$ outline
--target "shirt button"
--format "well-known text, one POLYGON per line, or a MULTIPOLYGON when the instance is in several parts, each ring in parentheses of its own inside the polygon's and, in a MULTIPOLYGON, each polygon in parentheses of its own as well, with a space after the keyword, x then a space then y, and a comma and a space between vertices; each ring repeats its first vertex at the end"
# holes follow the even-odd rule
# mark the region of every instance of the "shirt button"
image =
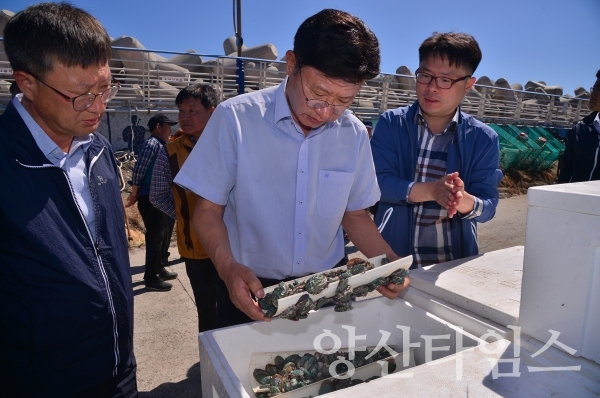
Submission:
POLYGON ((303 174, 304 174, 304 170, 301 170, 300 173, 303 174))
POLYGON ((298 202, 301 204, 303 204, 303 201, 298 202))
POLYGON ((300 262, 296 262, 296 265, 300 265, 300 262))
POLYGON ((298 232, 298 235, 302 235, 302 232, 298 232))

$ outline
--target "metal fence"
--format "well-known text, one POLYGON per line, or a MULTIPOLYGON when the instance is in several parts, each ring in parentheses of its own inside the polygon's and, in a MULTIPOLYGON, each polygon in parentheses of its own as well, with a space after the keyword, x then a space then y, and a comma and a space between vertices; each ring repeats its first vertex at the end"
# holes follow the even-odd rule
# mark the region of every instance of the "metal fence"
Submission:
MULTIPOLYGON (((156 112, 171 113, 178 112, 173 100, 182 88, 195 83, 205 83, 215 86, 220 102, 237 95, 237 58, 211 55, 118 47, 113 47, 114 56, 109 63, 114 77, 121 85, 118 95, 111 103, 99 132, 110 138, 117 148, 123 145, 120 132, 130 124, 130 116, 135 113, 144 121, 144 115, 156 112), (157 54, 172 57, 168 59, 157 54)), ((556 127, 569 127, 589 112, 587 99, 569 97, 529 91, 522 91, 490 86, 476 85, 465 97, 462 104, 464 111, 487 123, 556 127)), ((416 100, 415 76, 383 73, 374 79, 365 82, 351 108, 359 118, 376 120, 383 111, 411 104, 416 100)), ((245 67, 245 91, 250 92, 277 85, 286 77, 285 64, 280 61, 247 58, 243 58, 245 67)), ((10 99, 9 87, 12 82, 12 72, 5 53, 0 50, 0 113, 10 99)))

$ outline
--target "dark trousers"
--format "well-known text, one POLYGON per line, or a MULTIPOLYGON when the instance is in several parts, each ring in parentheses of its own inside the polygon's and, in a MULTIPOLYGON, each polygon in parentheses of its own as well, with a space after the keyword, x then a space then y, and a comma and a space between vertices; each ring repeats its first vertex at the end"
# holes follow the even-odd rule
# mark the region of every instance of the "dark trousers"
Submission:
POLYGON ((167 236, 170 217, 163 212, 152 205, 149 199, 149 195, 138 196, 138 209, 144 223, 146 230, 145 236, 146 246, 145 267, 144 280, 149 281, 155 278, 160 271, 170 244, 170 236, 167 236))
MULTIPOLYGON (((243 312, 236 307, 230 299, 228 290, 226 285, 220 278, 217 287, 217 323, 216 327, 219 328, 238 325, 254 321, 243 312)), ((259 278, 260 282, 264 288, 278 284, 281 282, 288 282, 299 277, 291 277, 281 280, 265 278, 259 278)), ((344 265, 348 262, 348 258, 346 256, 336 264, 333 268, 336 268, 344 265)))
POLYGON ((170 254, 168 250, 173 232, 175 223, 175 219, 173 219, 169 217, 167 217, 168 221, 167 222, 167 229, 166 238, 165 238, 168 243, 166 249, 167 250, 163 253, 162 264, 163 267, 167 265, 169 260, 168 260, 170 254))
POLYGON ((198 314, 198 331, 202 332, 214 329, 216 325, 217 309, 216 290, 217 284, 220 279, 215 267, 210 258, 206 259, 194 259, 184 258, 187 274, 189 278, 193 292, 198 314))
POLYGON ((74 398, 136 398, 139 396, 137 386, 136 377, 137 365, 132 365, 134 366, 125 370, 125 371, 118 375, 108 382, 96 388, 75 395, 74 398))

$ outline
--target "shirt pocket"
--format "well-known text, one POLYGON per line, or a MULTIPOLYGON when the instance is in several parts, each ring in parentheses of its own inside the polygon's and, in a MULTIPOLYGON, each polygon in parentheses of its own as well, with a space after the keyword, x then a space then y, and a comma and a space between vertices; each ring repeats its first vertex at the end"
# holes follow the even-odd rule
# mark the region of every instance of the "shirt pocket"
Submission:
POLYGON ((354 177, 354 173, 346 172, 323 170, 319 170, 319 177, 317 199, 317 211, 319 216, 327 218, 338 218, 344 215, 348 201, 350 191, 354 177))

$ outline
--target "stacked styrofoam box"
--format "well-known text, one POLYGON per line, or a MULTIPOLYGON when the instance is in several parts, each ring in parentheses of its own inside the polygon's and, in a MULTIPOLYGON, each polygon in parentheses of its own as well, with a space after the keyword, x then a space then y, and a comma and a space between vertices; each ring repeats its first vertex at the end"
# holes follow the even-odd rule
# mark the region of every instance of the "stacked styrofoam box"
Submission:
POLYGON ((600 363, 600 272, 600 181, 587 182, 530 188, 528 192, 528 209, 520 317, 522 332, 544 342, 550 341, 551 335, 550 329, 559 332, 558 341, 575 351, 574 356, 581 356, 600 363))

